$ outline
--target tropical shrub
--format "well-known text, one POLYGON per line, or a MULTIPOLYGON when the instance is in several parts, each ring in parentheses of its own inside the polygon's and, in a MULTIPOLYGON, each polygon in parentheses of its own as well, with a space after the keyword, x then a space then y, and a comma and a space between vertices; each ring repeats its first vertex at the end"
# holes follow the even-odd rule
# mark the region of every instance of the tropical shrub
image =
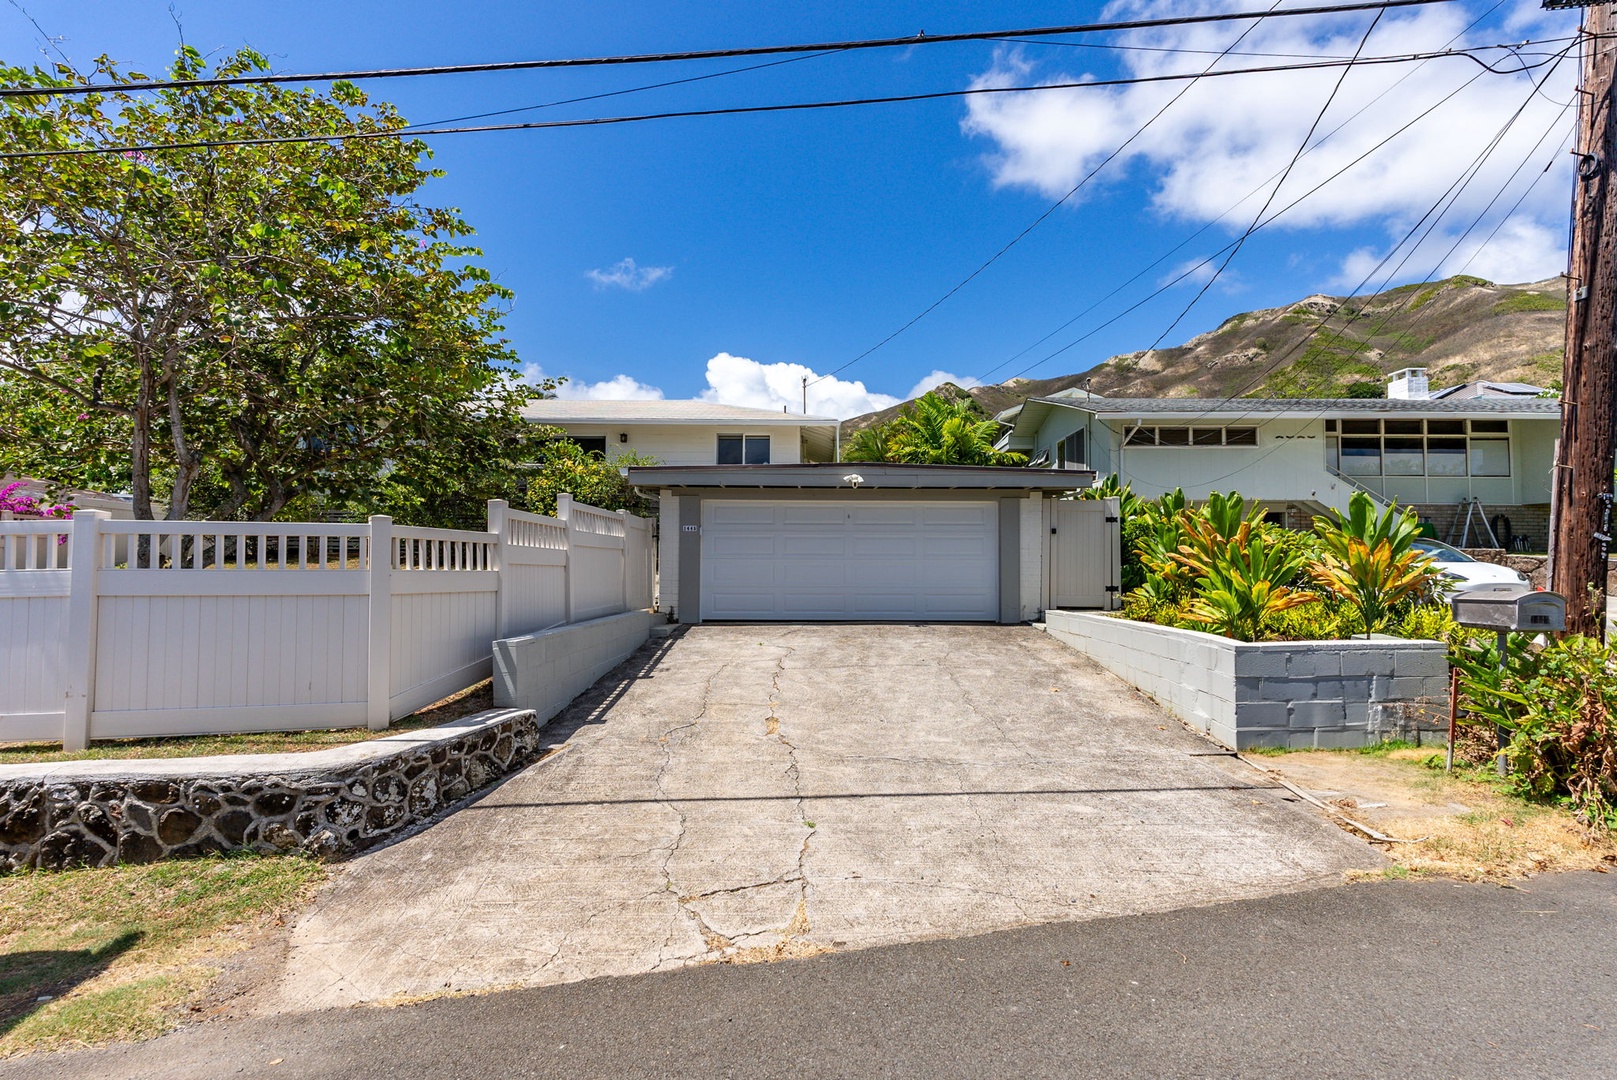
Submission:
POLYGON ((997 424, 984 415, 972 399, 951 400, 935 392, 929 392, 902 408, 892 420, 856 434, 843 448, 843 460, 921 464, 1025 466, 1027 459, 1022 453, 996 451, 997 424))
POLYGON ((1592 829, 1607 830, 1617 825, 1617 652, 1593 638, 1571 635, 1538 648, 1509 649, 1501 671, 1495 645, 1475 638, 1451 650, 1451 661, 1459 670, 1460 699, 1469 720, 1506 729, 1510 737, 1504 753, 1511 767, 1509 781, 1518 793, 1535 798, 1567 802, 1581 822, 1592 829))
POLYGON ((1431 595, 1438 575, 1431 558, 1412 546, 1420 531, 1416 514, 1390 506, 1378 515, 1372 500, 1360 491, 1350 497, 1348 514, 1334 512, 1330 518, 1315 518, 1315 530, 1321 546, 1317 562, 1307 570, 1313 581, 1324 590, 1355 605, 1367 633, 1384 632, 1400 605, 1431 595))

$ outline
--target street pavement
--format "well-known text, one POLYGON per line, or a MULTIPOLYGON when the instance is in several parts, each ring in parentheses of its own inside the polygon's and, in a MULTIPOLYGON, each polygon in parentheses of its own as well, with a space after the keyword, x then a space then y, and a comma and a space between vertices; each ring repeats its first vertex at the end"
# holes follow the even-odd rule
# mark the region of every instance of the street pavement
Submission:
POLYGON ((1617 876, 1583 873, 1527 879, 1512 887, 1439 881, 1379 881, 1152 914, 1034 926, 963 939, 926 941, 749 966, 719 965, 394 1006, 346 1008, 204 1024, 133 1047, 0 1062, 0 1078, 185 1080, 231 1076, 411 1080, 502 1080, 513 1077, 620 1078, 1023 1077, 1190 1078, 1600 1078, 1617 1076, 1617 876))
POLYGON ((294 930, 274 1009, 303 1010, 433 994, 667 970, 721 959, 796 956, 1047 922, 1145 912, 1340 882, 1346 869, 1385 867, 1384 857, 1310 812, 1257 771, 1229 760, 1110 674, 1034 628, 945 625, 696 626, 647 649, 558 717, 550 738, 563 749, 422 833, 345 863, 294 930))

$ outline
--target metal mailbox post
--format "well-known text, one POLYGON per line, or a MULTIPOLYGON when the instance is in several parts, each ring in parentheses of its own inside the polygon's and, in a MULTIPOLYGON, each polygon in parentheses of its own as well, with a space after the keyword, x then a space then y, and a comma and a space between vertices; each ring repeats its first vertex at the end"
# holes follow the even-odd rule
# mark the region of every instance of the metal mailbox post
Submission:
MULTIPOLYGON (((1499 668, 1504 670, 1509 632, 1539 633, 1565 631, 1566 599, 1562 595, 1517 584, 1497 584, 1466 590, 1451 597, 1451 612, 1456 623, 1464 627, 1496 630, 1499 668)), ((1506 742, 1504 728, 1496 732, 1499 749, 1503 752, 1506 742)), ((1502 752, 1497 761, 1501 776, 1505 775, 1506 763, 1502 752)), ((1451 737, 1448 753, 1452 765, 1453 742, 1451 737)))

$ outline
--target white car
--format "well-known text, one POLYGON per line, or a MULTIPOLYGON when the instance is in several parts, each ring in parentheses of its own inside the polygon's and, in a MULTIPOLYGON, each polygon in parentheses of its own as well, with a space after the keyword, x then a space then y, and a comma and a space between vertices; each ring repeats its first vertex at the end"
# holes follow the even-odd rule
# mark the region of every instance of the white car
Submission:
POLYGON ((1456 548, 1432 539, 1421 538, 1414 541, 1413 547, 1432 557, 1436 568, 1444 574, 1444 596, 1482 586, 1501 584, 1530 584, 1528 576, 1511 568, 1475 559, 1456 548))

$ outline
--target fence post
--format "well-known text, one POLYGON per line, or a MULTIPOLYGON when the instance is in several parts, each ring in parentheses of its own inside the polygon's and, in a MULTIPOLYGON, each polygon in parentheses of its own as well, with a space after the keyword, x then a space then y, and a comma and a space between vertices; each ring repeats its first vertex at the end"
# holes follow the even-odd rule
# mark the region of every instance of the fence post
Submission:
POLYGON ((572 512, 573 499, 570 493, 562 492, 557 495, 557 508, 556 517, 566 525, 567 558, 564 579, 564 598, 565 622, 569 625, 574 622, 575 602, 574 576, 576 567, 574 556, 575 549, 574 538, 575 528, 572 512))
POLYGON ((369 518, 369 576, 367 704, 367 727, 372 730, 385 730, 390 722, 391 670, 391 575, 395 556, 392 531, 393 521, 389 515, 374 515, 369 518))
POLYGON ((620 509, 616 512, 619 517, 622 527, 621 567, 620 582, 620 600, 619 611, 629 611, 628 596, 630 545, 630 530, 627 510, 620 509))
POLYGON ((489 499, 487 505, 487 531, 496 535, 494 570, 498 572, 496 598, 494 640, 501 640, 508 636, 508 610, 507 579, 505 573, 509 526, 509 503, 502 499, 489 499))
POLYGON ((70 588, 66 637, 63 656, 66 678, 62 742, 64 750, 82 750, 88 747, 95 686, 98 605, 97 582, 99 564, 101 523, 111 517, 106 511, 74 511, 69 552, 70 588))

